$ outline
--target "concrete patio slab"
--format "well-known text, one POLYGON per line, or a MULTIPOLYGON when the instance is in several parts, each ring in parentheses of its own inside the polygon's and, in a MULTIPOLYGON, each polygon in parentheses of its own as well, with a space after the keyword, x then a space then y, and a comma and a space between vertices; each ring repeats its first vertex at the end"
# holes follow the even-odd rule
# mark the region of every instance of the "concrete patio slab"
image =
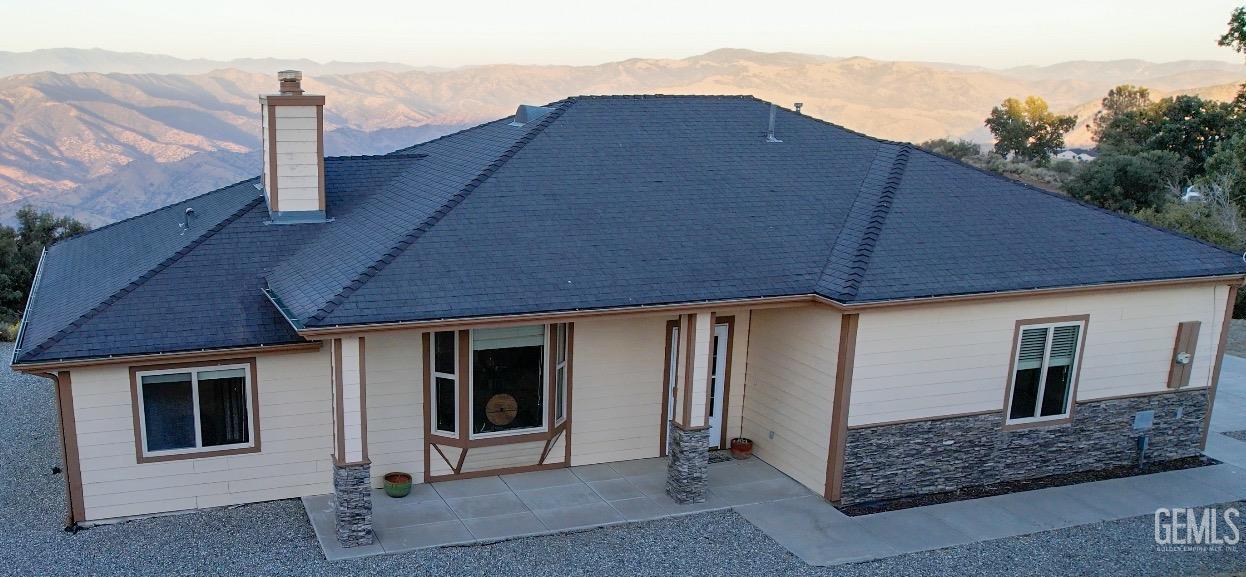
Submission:
POLYGON ((569 468, 573 474, 583 481, 588 482, 622 478, 624 476, 607 463, 579 466, 569 468))
POLYGON ((924 506, 910 509, 865 516, 854 520, 852 531, 863 530, 878 537, 898 553, 904 553, 951 546, 973 542, 973 536, 981 531, 963 531, 924 510, 924 506))
POLYGON ((601 526, 625 521, 624 517, 607 502, 598 502, 554 509, 545 509, 534 511, 536 515, 548 529, 557 530, 567 530, 601 526))
POLYGON ((378 540, 385 552, 391 553, 431 547, 472 542, 475 539, 461 521, 454 520, 377 530, 376 535, 378 540))
POLYGON ((632 482, 625 478, 619 478, 615 479, 608 479, 588 482, 587 485, 593 489, 603 500, 612 501, 637 498, 646 496, 632 482))
POLYGON ((393 506, 374 506, 373 522, 374 528, 401 527, 411 525, 455 520, 459 518, 444 501, 438 499, 405 503, 397 503, 393 506))
POLYGON ((460 519, 464 519, 505 515, 528 511, 528 509, 520 499, 513 493, 507 493, 483 495, 450 499, 446 499, 446 503, 460 519))
POLYGON ((650 458, 648 459, 643 459, 615 462, 609 464, 613 469, 620 474, 627 477, 642 476, 657 474, 665 474, 667 466, 666 458, 650 458))
POLYGON ((554 487, 581 483, 580 479, 569 469, 552 469, 554 470, 536 471, 501 476, 502 481, 513 491, 521 491, 554 487))
POLYGON ((439 482, 431 484, 442 499, 447 499, 505 493, 510 492, 510 488, 500 477, 490 476, 475 478, 439 482))
POLYGON ((985 498, 953 503, 948 503, 929 506, 923 508, 928 514, 940 520, 964 534, 971 535, 982 533, 1007 537, 1038 532, 1042 530, 1040 525, 1032 520, 999 507, 993 498, 985 498))
POLYGON ((886 541, 864 528, 857 527, 853 519, 843 514, 820 497, 811 496, 761 504, 737 507, 736 511, 780 544, 807 563, 822 566, 880 558, 899 554, 886 541))
POLYGON ((590 487, 577 480, 577 484, 522 491, 516 491, 516 494, 528 508, 534 511, 545 509, 553 509, 598 503, 604 500, 590 487))
POLYGON ((549 530, 531 511, 513 514, 463 520, 463 523, 475 538, 488 540, 505 539, 541 534, 549 530))
POLYGON ((637 521, 650 520, 670 516, 677 513, 671 507, 660 505, 652 499, 643 497, 609 501, 609 502, 627 521, 637 521))

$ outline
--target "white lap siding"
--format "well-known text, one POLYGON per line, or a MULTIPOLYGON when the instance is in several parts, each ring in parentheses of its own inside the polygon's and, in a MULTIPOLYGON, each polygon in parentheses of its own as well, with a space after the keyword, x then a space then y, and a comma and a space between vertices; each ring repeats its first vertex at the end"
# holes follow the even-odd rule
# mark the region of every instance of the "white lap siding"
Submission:
POLYGON ((1017 320, 1076 315, 1090 315, 1076 396, 1077 401, 1165 391, 1178 324, 1184 321, 1202 321, 1189 387, 1208 387, 1228 292, 1227 286, 1206 284, 954 303, 907 306, 861 312, 851 393, 850 426, 1002 409, 1008 383, 1015 327, 1017 320))
POLYGON ((383 475, 389 472, 408 472, 417 483, 423 481, 423 366, 421 333, 414 331, 377 332, 365 338, 365 357, 368 449, 374 486, 383 487, 383 475))
POLYGON ((824 490, 832 416, 840 324, 840 315, 828 307, 809 307, 755 310, 752 314, 748 341, 743 413, 743 434, 753 440, 756 455, 820 495, 824 490))
POLYGON ((321 494, 331 491, 331 434, 329 357, 326 348, 320 351, 257 356, 261 451, 257 453, 137 464, 128 366, 120 365, 71 369, 72 389, 86 520, 95 520, 321 494))

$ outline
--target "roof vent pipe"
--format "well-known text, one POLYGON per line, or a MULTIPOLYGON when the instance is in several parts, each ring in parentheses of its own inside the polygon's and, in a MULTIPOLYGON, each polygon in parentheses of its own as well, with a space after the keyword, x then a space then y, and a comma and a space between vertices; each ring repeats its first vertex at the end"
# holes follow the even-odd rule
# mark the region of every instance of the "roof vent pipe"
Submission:
POLYGON ((769 114, 769 123, 766 142, 775 143, 783 142, 775 137, 775 127, 776 105, 771 104, 769 114))
POLYGON ((799 102, 795 102, 794 105, 795 112, 798 114, 801 114, 801 109, 803 105, 803 103, 799 102))

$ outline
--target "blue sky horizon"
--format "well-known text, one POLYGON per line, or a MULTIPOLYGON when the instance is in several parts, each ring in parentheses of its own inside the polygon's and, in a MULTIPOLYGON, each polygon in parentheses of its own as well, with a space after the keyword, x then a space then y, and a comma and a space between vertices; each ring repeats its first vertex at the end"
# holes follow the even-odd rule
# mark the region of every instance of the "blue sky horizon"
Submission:
POLYGON ((537 64, 590 65, 635 58, 682 58, 724 48, 908 61, 942 62, 998 68, 1082 60, 1140 59, 1157 62, 1191 59, 1243 62, 1243 57, 1215 44, 1239 0, 1200 0, 1175 7, 1171 1, 1098 1, 1049 0, 1036 10, 1034 6, 991 1, 922 2, 898 0, 886 3, 792 1, 771 5, 740 1, 674 3, 641 0, 625 5, 588 2, 557 10, 491 0, 462 5, 385 0, 348 13, 340 3, 312 0, 293 5, 223 0, 172 5, 151 0, 104 3, 79 0, 34 4, 0 0, 0 19, 12 23, 0 41, 0 50, 20 52, 57 47, 91 48, 221 60, 240 58, 306 58, 318 61, 388 61, 420 66, 454 67, 488 64, 537 64))

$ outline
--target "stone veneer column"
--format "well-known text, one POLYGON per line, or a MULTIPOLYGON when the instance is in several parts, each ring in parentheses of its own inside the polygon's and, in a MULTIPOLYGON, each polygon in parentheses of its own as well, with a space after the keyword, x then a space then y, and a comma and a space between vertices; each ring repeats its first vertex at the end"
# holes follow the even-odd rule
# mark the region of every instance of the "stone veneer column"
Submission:
POLYGON ((344 547, 371 545, 375 540, 372 523, 372 509, 370 475, 370 463, 356 463, 344 465, 334 465, 334 502, 336 534, 339 543, 344 547))
POLYGON ((333 370, 334 435, 333 472, 335 522, 337 539, 343 547, 352 547, 372 544, 375 540, 372 523, 370 462, 367 449, 366 386, 366 358, 364 337, 342 337, 330 341, 333 370))
POLYGON ((681 315, 679 350, 673 352, 677 361, 676 382, 676 405, 669 432, 667 493, 679 503, 704 503, 708 458, 709 433, 708 428, 708 398, 710 383, 714 312, 681 315))
POLYGON ((666 492, 678 503, 700 503, 705 501, 706 478, 708 467, 708 450, 709 434, 708 429, 685 430, 673 423, 670 428, 670 446, 668 454, 668 474, 666 492))

